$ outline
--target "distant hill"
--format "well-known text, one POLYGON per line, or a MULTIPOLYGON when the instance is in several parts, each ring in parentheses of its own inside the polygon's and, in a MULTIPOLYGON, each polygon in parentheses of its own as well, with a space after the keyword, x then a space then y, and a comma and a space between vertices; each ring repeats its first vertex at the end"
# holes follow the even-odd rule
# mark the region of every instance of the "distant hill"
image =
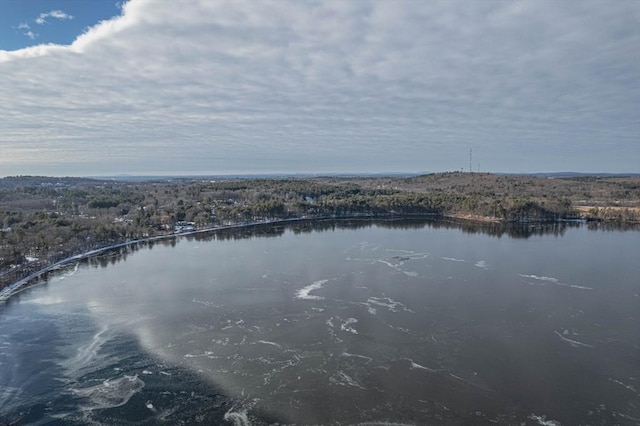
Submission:
POLYGON ((10 176, 8 177, 0 178, 0 188, 7 189, 11 189, 29 187, 63 187, 89 185, 96 185, 106 182, 101 180, 82 177, 58 177, 36 176, 10 176))
MULTIPOLYGON (((442 172, 403 172, 339 173, 270 173, 248 174, 222 174, 200 175, 132 175, 98 176, 92 178, 95 179, 109 181, 163 181, 175 179, 266 179, 299 178, 329 177, 340 178, 374 178, 381 177, 396 178, 411 177, 434 174, 442 174, 442 172)), ((498 172, 489 174, 558 178, 593 177, 639 177, 640 173, 617 173, 595 172, 544 172, 522 173, 510 173, 498 172)))
POLYGON ((381 172, 379 173, 269 173, 247 174, 222 174, 200 175, 127 175, 105 176, 96 176, 95 179, 106 180, 129 181, 163 181, 175 179, 270 179, 297 178, 332 177, 411 177, 427 173, 425 172, 416 173, 404 172, 381 172))
POLYGON ((613 178, 640 177, 640 173, 553 172, 519 173, 471 173, 455 171, 442 173, 436 172, 420 172, 416 173, 400 172, 360 173, 286 173, 278 174, 274 173, 254 174, 194 175, 128 175, 81 177, 16 176, 11 176, 0 178, 0 188, 8 189, 30 187, 61 187, 102 185, 118 183, 123 184, 129 182, 147 182, 151 181, 164 182, 178 180, 192 180, 255 179, 279 179, 298 178, 302 179, 315 178, 361 178, 365 179, 388 178, 410 178, 422 176, 457 176, 464 180, 468 177, 485 175, 504 176, 515 176, 545 178, 613 178))
POLYGON ((640 176, 640 173, 607 173, 585 172, 539 172, 537 173, 507 173, 510 175, 522 175, 539 177, 556 178, 565 178, 588 177, 636 177, 640 176))

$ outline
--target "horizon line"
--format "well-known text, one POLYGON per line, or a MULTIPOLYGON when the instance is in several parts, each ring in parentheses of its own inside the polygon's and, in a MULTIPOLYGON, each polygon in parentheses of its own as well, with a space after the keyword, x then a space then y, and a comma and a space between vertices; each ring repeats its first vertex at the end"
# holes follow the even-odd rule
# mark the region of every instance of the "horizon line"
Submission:
POLYGON ((124 180, 128 179, 163 178, 206 178, 210 177, 227 178, 288 177, 406 177, 448 173, 473 174, 511 175, 534 176, 640 176, 640 172, 580 172, 568 171, 524 172, 498 172, 453 170, 451 171, 431 172, 427 171, 413 172, 293 172, 243 173, 191 173, 169 174, 131 174, 127 173, 117 174, 95 175, 1 175, 0 179, 36 177, 57 178, 112 179, 119 179, 124 180))

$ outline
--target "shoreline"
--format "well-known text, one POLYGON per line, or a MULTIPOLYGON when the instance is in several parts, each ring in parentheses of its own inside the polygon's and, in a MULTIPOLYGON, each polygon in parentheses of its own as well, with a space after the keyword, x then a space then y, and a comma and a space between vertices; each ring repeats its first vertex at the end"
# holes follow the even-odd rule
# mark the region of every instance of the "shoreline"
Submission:
MULTIPOLYGON (((523 222, 507 222, 495 217, 467 214, 458 214, 438 215, 434 214, 422 215, 393 215, 355 214, 357 215, 339 216, 332 215, 320 216, 307 216, 242 223, 227 225, 221 225, 183 232, 159 235, 117 243, 91 250, 65 258, 32 273, 23 278, 0 289, 0 302, 6 302, 13 296, 31 287, 28 283, 46 274, 72 263, 98 255, 107 251, 136 244, 163 240, 224 230, 244 228, 263 225, 269 225, 307 221, 338 220, 349 219, 452 219, 457 221, 481 224, 510 224, 520 223, 524 224, 543 223, 549 223, 567 221, 567 219, 560 219, 549 221, 542 221, 538 220, 523 222)), ((586 219, 571 219, 571 221, 586 222, 586 219)))
POLYGON ((309 220, 358 218, 441 218, 467 226, 474 223, 496 228, 534 224, 584 221, 640 227, 640 201, 634 189, 640 188, 640 178, 569 180, 452 172, 405 178, 350 178, 202 180, 196 179, 151 181, 147 182, 79 180, 74 178, 20 177, 2 179, 1 193, 11 195, 3 198, 2 224, 0 231, 0 300, 23 283, 74 260, 108 249, 161 238, 242 227, 255 224, 309 220), (198 228, 179 223, 186 218, 199 224, 198 228))
POLYGON ((224 230, 245 228, 254 226, 279 224, 284 223, 306 221, 331 220, 336 219, 355 219, 359 218, 363 219, 384 218, 382 217, 373 215, 361 216, 356 215, 354 216, 336 217, 332 216, 310 217, 300 217, 252 222, 229 225, 222 225, 198 229, 191 231, 159 235, 132 240, 105 246, 65 258, 36 271, 1 289, 0 290, 0 302, 4 302, 8 300, 13 296, 30 287, 28 283, 38 278, 43 275, 56 270, 69 264, 98 255, 111 250, 136 244, 163 240, 224 230))
POLYGON ((331 218, 289 218, 270 221, 256 222, 210 227, 186 232, 166 234, 127 241, 102 247, 65 258, 26 276, 0 290, 0 302, 8 301, 14 295, 19 293, 29 287, 27 284, 45 274, 56 270, 64 266, 111 250, 136 244, 162 240, 228 229, 236 229, 265 224, 273 224, 306 220, 327 219, 331 218))

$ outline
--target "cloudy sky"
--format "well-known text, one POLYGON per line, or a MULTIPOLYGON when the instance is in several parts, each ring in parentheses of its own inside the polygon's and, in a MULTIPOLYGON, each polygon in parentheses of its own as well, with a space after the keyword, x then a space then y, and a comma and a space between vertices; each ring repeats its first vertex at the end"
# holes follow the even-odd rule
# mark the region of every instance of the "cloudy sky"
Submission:
POLYGON ((127 2, 64 0, 0 0, 0 175, 63 175, 390 172, 451 171, 469 168, 469 149, 473 150, 473 169, 494 172, 575 171, 594 172, 640 172, 640 2, 633 0, 601 1, 303 1, 131 0, 127 2))

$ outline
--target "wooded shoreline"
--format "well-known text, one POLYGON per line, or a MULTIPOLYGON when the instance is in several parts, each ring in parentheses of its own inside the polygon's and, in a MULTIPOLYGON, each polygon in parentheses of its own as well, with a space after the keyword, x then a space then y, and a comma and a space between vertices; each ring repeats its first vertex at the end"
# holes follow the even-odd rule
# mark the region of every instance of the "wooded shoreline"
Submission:
POLYGON ((267 223, 334 218, 356 218, 449 217, 472 222, 500 223, 554 222, 566 220, 610 221, 616 223, 640 223, 640 177, 554 179, 455 172, 404 178, 332 178, 248 179, 171 179, 151 181, 121 181, 78 178, 12 177, 0 179, 0 296, 17 284, 81 257, 124 245, 187 234, 267 223))

